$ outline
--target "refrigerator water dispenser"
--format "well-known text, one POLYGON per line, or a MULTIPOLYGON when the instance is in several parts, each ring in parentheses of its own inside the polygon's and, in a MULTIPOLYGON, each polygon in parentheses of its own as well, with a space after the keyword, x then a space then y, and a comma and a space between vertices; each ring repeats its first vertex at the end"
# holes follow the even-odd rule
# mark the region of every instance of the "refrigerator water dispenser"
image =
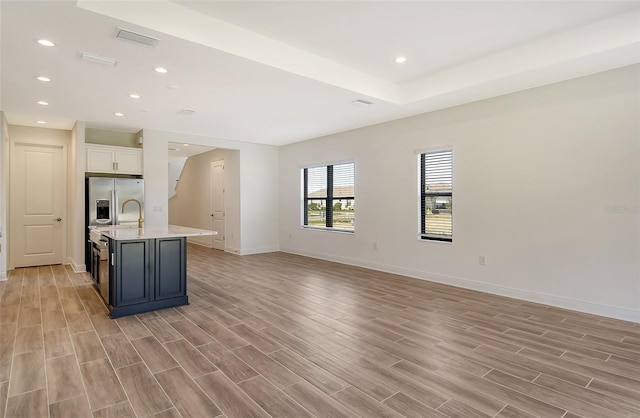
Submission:
POLYGON ((110 201, 107 199, 96 199, 96 222, 101 223, 108 223, 111 221, 110 216, 110 201))

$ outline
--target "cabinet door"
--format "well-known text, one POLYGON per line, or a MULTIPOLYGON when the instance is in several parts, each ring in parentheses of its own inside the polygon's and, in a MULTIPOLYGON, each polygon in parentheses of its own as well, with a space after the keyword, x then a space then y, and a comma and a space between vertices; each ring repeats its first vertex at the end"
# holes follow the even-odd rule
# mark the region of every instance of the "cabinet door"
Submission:
POLYGON ((186 238, 172 238, 156 239, 155 258, 155 300, 167 299, 186 295, 186 238))
POLYGON ((110 297, 116 307, 120 307, 153 301, 153 284, 151 267, 153 262, 152 257, 154 240, 127 240, 127 241, 116 241, 115 266, 115 278, 116 284, 115 288, 116 292, 115 297, 110 297))
POLYGON ((116 150, 115 155, 116 168, 118 173, 127 174, 142 174, 143 169, 142 164, 142 151, 138 149, 131 150, 116 150))
POLYGON ((113 151, 101 148, 93 148, 87 147, 87 171, 90 172, 109 173, 113 173, 115 167, 113 163, 114 161, 114 153, 113 151))

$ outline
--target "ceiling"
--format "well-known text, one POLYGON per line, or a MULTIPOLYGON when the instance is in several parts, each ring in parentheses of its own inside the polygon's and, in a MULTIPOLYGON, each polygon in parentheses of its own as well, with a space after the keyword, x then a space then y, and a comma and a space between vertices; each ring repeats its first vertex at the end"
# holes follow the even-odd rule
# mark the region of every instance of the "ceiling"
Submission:
POLYGON ((280 145, 361 127, 535 87, 640 62, 640 2, 636 1, 224 1, 0 1, 1 44, 0 105, 10 124, 71 129, 76 120, 86 121, 88 127, 132 131, 152 129, 267 144, 280 145), (119 27, 161 39, 155 47, 144 46, 115 37, 119 27), (117 60, 115 67, 81 60, 81 51, 117 60), (55 47, 43 47, 35 41, 45 38, 55 42, 55 47), (165 75, 153 71, 158 65, 169 69, 165 75), (36 81, 37 76, 48 76, 51 82, 36 81), (399 55, 407 58, 404 64, 394 62, 399 55), (356 106, 356 99, 373 104, 356 106), (138 99, 129 98, 130 93, 141 95, 138 99))

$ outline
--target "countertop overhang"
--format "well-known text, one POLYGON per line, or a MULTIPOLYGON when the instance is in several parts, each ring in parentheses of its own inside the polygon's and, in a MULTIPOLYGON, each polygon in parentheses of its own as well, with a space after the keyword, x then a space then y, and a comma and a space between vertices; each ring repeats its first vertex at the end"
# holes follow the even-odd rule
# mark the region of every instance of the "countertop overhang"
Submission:
POLYGON ((110 226, 91 228, 97 231, 103 236, 115 240, 126 240, 149 239, 198 236, 217 235, 216 231, 207 230, 171 225, 155 226, 151 225, 140 228, 128 226, 110 226))

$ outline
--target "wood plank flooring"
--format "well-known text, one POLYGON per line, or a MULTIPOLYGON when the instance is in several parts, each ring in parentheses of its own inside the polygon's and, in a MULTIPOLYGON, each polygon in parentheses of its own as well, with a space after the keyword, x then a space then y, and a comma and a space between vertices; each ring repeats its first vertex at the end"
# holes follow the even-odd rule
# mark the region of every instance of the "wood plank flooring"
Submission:
POLYGON ((206 417, 246 418, 257 417, 556 417, 573 418, 640 417, 640 325, 328 262, 281 253, 241 257, 190 245, 188 265, 189 306, 110 320, 86 273, 76 274, 67 266, 15 269, 0 286, 0 417, 206 417))

